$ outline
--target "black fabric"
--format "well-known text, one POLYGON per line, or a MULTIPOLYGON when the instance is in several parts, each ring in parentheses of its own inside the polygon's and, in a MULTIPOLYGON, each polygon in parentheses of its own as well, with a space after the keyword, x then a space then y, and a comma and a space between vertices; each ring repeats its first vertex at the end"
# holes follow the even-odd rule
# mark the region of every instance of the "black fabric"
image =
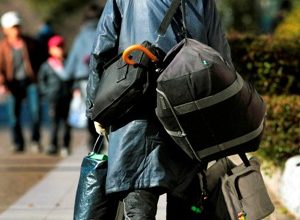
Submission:
MULTIPOLYGON (((125 217, 129 217, 130 220, 154 220, 157 213, 157 203, 160 195, 164 192, 163 188, 157 187, 159 188, 154 188, 138 190, 133 191, 128 193, 124 199, 124 213, 125 217)), ((167 202, 166 207, 166 220, 176 220, 180 219, 195 220, 199 220, 199 215, 191 210, 191 206, 192 208, 193 203, 200 194, 199 189, 199 184, 196 180, 190 185, 190 189, 187 193, 187 197, 189 200, 177 197, 169 193, 166 194, 166 198, 167 202)))
POLYGON ((255 138, 242 144, 238 144, 228 149, 219 148, 219 152, 204 156, 195 155, 195 152, 232 140, 248 133, 258 128, 261 124, 265 115, 265 106, 263 100, 252 86, 247 82, 242 80, 242 87, 237 93, 207 107, 200 107, 194 104, 195 110, 191 110, 181 114, 174 113, 171 109, 175 107, 199 100, 203 100, 212 97, 226 89, 236 81, 238 76, 234 69, 230 67, 214 49, 195 40, 189 39, 184 39, 169 52, 163 62, 162 72, 157 81, 157 89, 161 92, 158 92, 156 113, 160 121, 167 130, 172 131, 179 131, 187 135, 180 137, 172 136, 176 143, 193 159, 204 159, 208 161, 233 154, 257 150, 263 132, 255 138))
POLYGON ((72 97, 73 80, 69 79, 70 80, 61 79, 54 69, 52 68, 48 62, 44 62, 46 63, 43 63, 39 71, 38 79, 39 81, 39 85, 38 83, 40 93, 46 97, 49 101, 54 102, 59 102, 59 100, 64 98, 67 99, 71 99, 72 97))
MULTIPOLYGON (((95 99, 93 108, 91 109, 92 113, 92 119, 98 122, 104 127, 109 126, 125 118, 138 106, 144 106, 146 110, 150 108, 155 109, 155 100, 151 97, 155 97, 155 82, 158 76, 156 72, 154 63, 141 51, 134 51, 132 54, 132 59, 136 61, 137 65, 129 65, 124 62, 120 54, 107 64, 100 81, 95 99)), ((149 49, 153 53, 160 58, 164 53, 158 49, 152 46, 149 42, 145 41, 142 45, 149 49)))
POLYGON ((161 193, 155 189, 149 189, 147 190, 136 190, 128 193, 128 195, 124 198, 123 203, 124 201, 124 214, 126 219, 135 220, 155 220, 155 218, 157 210, 157 205, 159 197, 161 193))
POLYGON ((16 96, 16 99, 20 99, 21 100, 25 98, 27 94, 27 89, 30 83, 30 81, 27 77, 27 79, 21 80, 15 80, 8 82, 7 81, 7 86, 10 91, 15 98, 16 96))
POLYGON ((50 134, 51 144, 57 151, 59 144, 64 144, 63 145, 63 147, 65 147, 70 148, 71 134, 71 128, 68 122, 68 118, 70 103, 70 98, 64 97, 59 97, 55 102, 51 100, 50 102, 49 100, 49 106, 48 108, 51 127, 50 130, 51 130, 50 134), (62 138, 63 142, 59 143, 59 139, 60 129, 61 127, 63 131, 62 138))
POLYGON ((184 198, 178 197, 174 195, 170 194, 167 195, 166 220, 175 220, 179 219, 196 220, 203 219, 198 217, 200 216, 200 215, 192 209, 194 207, 198 205, 199 198, 201 197, 201 191, 200 186, 199 179, 196 175, 189 185, 185 192, 185 194, 184 198))

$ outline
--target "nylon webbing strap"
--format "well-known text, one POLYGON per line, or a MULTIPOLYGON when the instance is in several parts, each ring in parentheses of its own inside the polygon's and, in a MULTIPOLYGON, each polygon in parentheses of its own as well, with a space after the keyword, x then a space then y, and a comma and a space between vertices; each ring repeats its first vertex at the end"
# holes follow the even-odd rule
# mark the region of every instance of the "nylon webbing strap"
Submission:
POLYGON ((216 104, 221 102, 235 95, 242 89, 244 82, 241 76, 237 73, 237 79, 229 86, 225 89, 220 92, 210 96, 197 100, 183 104, 182 105, 174 106, 174 109, 177 115, 181 115, 184 114, 198 110, 200 110, 216 104))
POLYGON ((168 10, 159 27, 157 32, 158 32, 159 35, 162 36, 164 35, 169 25, 181 2, 181 0, 173 0, 168 10))
POLYGON ((264 124, 264 117, 258 128, 246 134, 231 140, 214 146, 209 147, 199 151, 197 151, 197 156, 198 154, 199 158, 204 158, 210 155, 217 154, 215 153, 221 152, 230 148, 247 142, 259 136, 263 130, 264 124))

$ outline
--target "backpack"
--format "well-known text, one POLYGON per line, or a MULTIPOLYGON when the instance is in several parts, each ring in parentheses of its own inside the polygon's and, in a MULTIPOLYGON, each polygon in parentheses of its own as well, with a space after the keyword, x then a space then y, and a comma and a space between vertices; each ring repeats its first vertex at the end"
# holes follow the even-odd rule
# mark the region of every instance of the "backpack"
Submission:
POLYGON ((201 161, 205 160, 210 161, 230 155, 253 151, 257 150, 262 137, 266 108, 263 100, 251 84, 243 80, 241 76, 231 67, 225 62, 219 53, 212 48, 197 41, 192 39, 186 38, 176 45, 168 53, 163 62, 165 66, 157 80, 157 100, 156 115, 164 127, 167 132, 182 149, 192 158, 201 161))

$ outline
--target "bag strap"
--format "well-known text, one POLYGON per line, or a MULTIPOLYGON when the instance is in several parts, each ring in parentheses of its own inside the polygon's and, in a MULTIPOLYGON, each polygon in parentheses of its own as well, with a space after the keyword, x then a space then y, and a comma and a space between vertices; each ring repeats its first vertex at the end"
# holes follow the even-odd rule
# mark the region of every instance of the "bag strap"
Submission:
POLYGON ((97 138, 94 144, 92 152, 99 154, 102 153, 107 154, 108 148, 108 138, 107 134, 103 135, 100 134, 97 138))
POLYGON ((245 153, 240 153, 239 156, 243 162, 246 167, 250 166, 250 162, 247 157, 245 153))
POLYGON ((164 35, 165 34, 167 29, 170 24, 172 19, 178 8, 182 0, 173 0, 160 25, 157 31, 159 36, 159 37, 164 35))
POLYGON ((186 0, 181 0, 181 4, 182 18, 182 29, 185 39, 188 37, 188 33, 186 23, 186 8, 185 6, 186 0))

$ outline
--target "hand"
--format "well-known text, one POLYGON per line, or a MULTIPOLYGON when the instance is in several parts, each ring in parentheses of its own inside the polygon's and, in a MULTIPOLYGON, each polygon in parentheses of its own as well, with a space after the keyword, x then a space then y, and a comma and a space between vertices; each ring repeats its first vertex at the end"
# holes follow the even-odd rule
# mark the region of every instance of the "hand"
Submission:
POLYGON ((73 97, 80 97, 81 95, 81 93, 80 89, 75 89, 73 92, 73 97))
POLYGON ((106 130, 105 129, 101 127, 100 123, 94 121, 94 125, 97 133, 101 135, 106 135, 106 130))
POLYGON ((7 89, 4 85, 0 85, 0 95, 3 96, 7 95, 8 94, 8 90, 7 89))

